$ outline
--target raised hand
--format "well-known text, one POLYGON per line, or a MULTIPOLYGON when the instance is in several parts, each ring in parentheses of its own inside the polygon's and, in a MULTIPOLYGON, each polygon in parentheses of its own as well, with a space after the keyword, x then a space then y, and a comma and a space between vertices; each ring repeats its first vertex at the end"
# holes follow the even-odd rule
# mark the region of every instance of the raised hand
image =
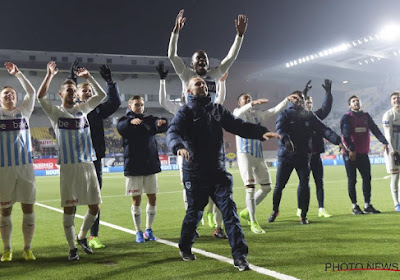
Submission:
POLYGON ((47 65, 47 73, 52 76, 54 76, 58 73, 58 69, 56 63, 54 61, 50 61, 47 65))
POLYGON ((87 69, 83 67, 79 67, 77 72, 77 76, 80 77, 82 77, 86 79, 89 78, 90 74, 88 70, 87 69))
POLYGON ((264 139, 268 140, 272 138, 281 139, 281 137, 278 133, 272 132, 266 132, 268 133, 264 133, 263 136, 264 139))
POLYGON ((239 14, 237 19, 235 19, 235 25, 237 32, 238 36, 242 37, 246 31, 247 30, 248 20, 248 19, 245 15, 239 14))
POLYGON ((70 68, 70 72, 68 78, 69 79, 77 80, 75 79, 77 78, 76 74, 79 67, 79 61, 76 59, 72 64, 70 68))
POLYGON ((178 14, 176 18, 175 25, 174 29, 173 30, 174 33, 179 33, 179 32, 183 27, 185 23, 186 19, 187 18, 183 17, 184 10, 182 8, 178 14))
POLYGON ((163 63, 159 63, 158 67, 157 65, 156 68, 156 69, 158 72, 161 80, 166 79, 169 70, 165 70, 164 65, 163 63))
POLYGON ((328 94, 332 93, 331 92, 332 80, 326 79, 325 80, 323 85, 322 83, 322 87, 326 90, 324 91, 328 94))
POLYGON ((112 73, 111 75, 111 70, 108 65, 101 65, 100 69, 100 73, 103 78, 106 82, 111 84, 112 82, 113 84, 112 73))
POLYGON ((312 86, 311 84, 311 80, 309 80, 306 85, 303 91, 304 96, 307 96, 308 91, 311 90, 312 86))
POLYGON ((9 73, 9 74, 14 75, 19 72, 19 71, 18 67, 14 64, 10 62, 6 62, 4 65, 9 73))
POLYGON ((253 106, 257 105, 269 103, 267 102, 270 100, 266 99, 258 99, 251 102, 252 107, 253 106))

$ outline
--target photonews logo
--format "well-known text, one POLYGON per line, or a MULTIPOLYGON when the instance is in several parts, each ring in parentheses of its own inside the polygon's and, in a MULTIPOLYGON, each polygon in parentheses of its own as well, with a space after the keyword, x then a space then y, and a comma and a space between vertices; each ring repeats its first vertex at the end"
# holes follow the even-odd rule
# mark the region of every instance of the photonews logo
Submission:
POLYGON ((333 272, 344 271, 370 270, 387 271, 395 271, 400 272, 399 268, 399 264, 396 262, 387 262, 357 263, 345 262, 339 263, 325 263, 325 271, 333 272))

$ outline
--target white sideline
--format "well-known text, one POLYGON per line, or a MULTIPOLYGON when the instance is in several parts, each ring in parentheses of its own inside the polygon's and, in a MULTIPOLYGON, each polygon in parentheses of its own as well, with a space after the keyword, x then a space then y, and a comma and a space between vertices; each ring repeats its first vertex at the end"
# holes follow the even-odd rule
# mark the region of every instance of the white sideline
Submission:
MULTIPOLYGON (((300 280, 292 276, 287 275, 271 270, 261 267, 250 264, 251 270, 261 274, 267 275, 277 279, 284 280, 300 280)), ((232 259, 222 256, 200 249, 192 248, 192 251, 198 254, 204 255, 204 256, 218 260, 232 265, 233 263, 232 259)), ((100 220, 100 224, 105 226, 125 232, 136 236, 136 231, 132 230, 116 225, 106 222, 100 220)), ((178 244, 174 242, 157 238, 156 241, 163 244, 178 248, 178 244)), ((35 205, 51 210, 56 212, 63 213, 63 210, 42 204, 37 202, 35 205)), ((84 217, 77 214, 74 216, 83 219, 84 217)))

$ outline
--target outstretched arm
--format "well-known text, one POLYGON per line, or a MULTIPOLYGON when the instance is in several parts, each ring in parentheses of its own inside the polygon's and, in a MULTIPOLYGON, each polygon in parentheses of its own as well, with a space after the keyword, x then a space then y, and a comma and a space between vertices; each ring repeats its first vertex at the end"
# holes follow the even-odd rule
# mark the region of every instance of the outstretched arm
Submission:
POLYGON ((243 40, 243 36, 245 33, 247 29, 248 21, 247 17, 244 15, 238 15, 238 17, 235 21, 235 27, 237 31, 237 36, 236 34, 235 40, 229 51, 227 56, 223 59, 218 67, 209 71, 209 75, 218 80, 223 76, 223 74, 227 72, 232 65, 233 63, 236 59, 240 50, 243 40))
POLYGON ((85 112, 87 113, 91 111, 99 105, 106 96, 106 94, 104 91, 94 78, 90 75, 89 71, 85 68, 79 68, 77 73, 78 77, 81 77, 86 79, 86 80, 93 89, 94 93, 95 93, 87 102, 82 104, 81 106, 84 107, 87 103, 88 105, 88 111, 85 112))
POLYGON ((111 70, 108 65, 102 65, 100 68, 100 73, 103 78, 106 82, 107 92, 107 97, 106 101, 98 106, 100 110, 100 114, 104 120, 107 118, 115 112, 117 111, 121 104, 121 102, 118 85, 113 81, 112 77, 111 70))
POLYGON ((50 61, 47 65, 47 72, 45 77, 38 91, 38 97, 39 99, 46 96, 48 92, 50 84, 55 75, 58 73, 58 69, 56 64, 54 61, 50 61))
POLYGON ((22 109, 23 109, 25 114, 30 115, 34 109, 35 97, 36 92, 34 88, 30 82, 29 81, 18 68, 16 65, 10 62, 7 62, 4 64, 8 72, 18 78, 19 81, 27 94, 24 97, 22 105, 22 109))
POLYGON ((228 75, 228 72, 226 72, 221 78, 219 82, 218 91, 217 89, 216 96, 214 102, 214 103, 223 105, 224 102, 226 97, 226 86, 225 82, 228 75))
POLYGON ((164 64, 159 64, 156 68, 159 74, 160 78, 159 98, 159 102, 162 107, 172 114, 175 115, 178 110, 180 106, 174 103, 167 99, 165 80, 168 74, 168 70, 164 70, 164 64))
POLYGON ((387 154, 389 153, 388 142, 385 137, 379 129, 369 114, 368 115, 368 124, 369 128, 371 131, 380 142, 384 145, 384 149, 387 154))
POLYGON ((321 120, 323 120, 328 116, 330 112, 332 107, 333 99, 331 91, 332 81, 328 79, 325 79, 325 83, 321 86, 324 88, 325 92, 325 97, 321 108, 314 112, 321 120))
POLYGON ((182 74, 186 66, 183 61, 177 54, 177 44, 179 36, 179 32, 183 27, 186 20, 186 19, 187 18, 183 17, 184 10, 181 10, 178 14, 176 18, 175 25, 172 33, 170 39, 168 51, 168 57, 170 60, 175 70, 178 75, 182 74))

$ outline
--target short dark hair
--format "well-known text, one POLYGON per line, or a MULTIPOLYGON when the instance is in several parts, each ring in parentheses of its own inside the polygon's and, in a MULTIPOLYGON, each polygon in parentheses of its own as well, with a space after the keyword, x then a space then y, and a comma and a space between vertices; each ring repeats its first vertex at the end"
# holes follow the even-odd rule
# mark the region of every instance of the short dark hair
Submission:
POLYGON ((400 92, 399 91, 395 91, 391 93, 390 97, 394 96, 395 95, 399 95, 400 97, 400 92))
POLYGON ((135 96, 131 96, 128 102, 130 103, 134 100, 140 100, 144 101, 144 98, 142 96, 138 95, 133 95, 135 96))
POLYGON ((312 103, 312 96, 307 95, 305 98, 305 102, 306 101, 310 100, 312 103))
POLYGON ((75 85, 76 87, 76 82, 75 84, 74 80, 70 79, 66 79, 60 86, 59 88, 59 92, 61 92, 64 86, 67 85, 75 85))
POLYGON ((360 98, 356 95, 352 95, 348 100, 348 105, 350 105, 351 99, 355 98, 359 99, 360 98))
POLYGON ((250 97, 250 94, 246 93, 242 93, 238 96, 237 101, 239 101, 241 97, 245 95, 249 95, 250 97))
POLYGON ((304 96, 303 92, 299 90, 296 90, 292 92, 291 95, 294 94, 302 97, 303 96, 304 96))

